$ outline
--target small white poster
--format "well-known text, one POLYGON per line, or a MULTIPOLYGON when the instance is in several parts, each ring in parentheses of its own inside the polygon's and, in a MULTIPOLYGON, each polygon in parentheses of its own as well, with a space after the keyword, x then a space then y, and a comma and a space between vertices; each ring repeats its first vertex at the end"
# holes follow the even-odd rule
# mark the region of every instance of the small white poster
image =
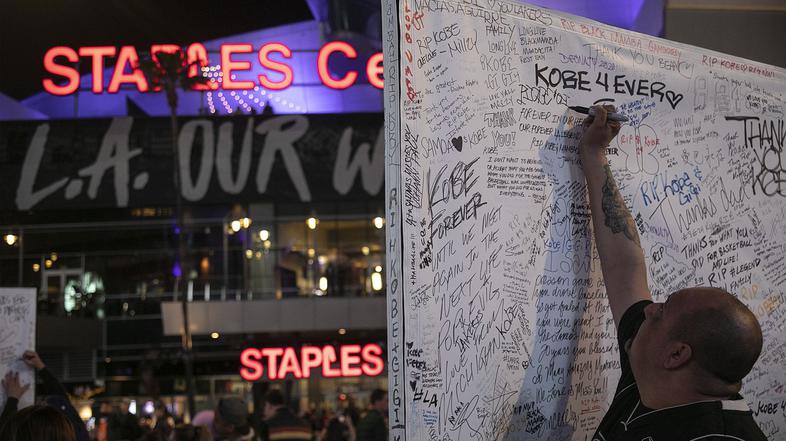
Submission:
MULTIPOLYGON (((33 404, 35 392, 35 372, 24 363, 22 356, 25 351, 35 349, 36 311, 36 292, 34 288, 0 288, 0 378, 4 378, 8 372, 18 373, 20 384, 30 386, 20 399, 19 408, 27 407, 33 404)), ((4 407, 7 399, 4 388, 0 387, 0 413, 4 407)))

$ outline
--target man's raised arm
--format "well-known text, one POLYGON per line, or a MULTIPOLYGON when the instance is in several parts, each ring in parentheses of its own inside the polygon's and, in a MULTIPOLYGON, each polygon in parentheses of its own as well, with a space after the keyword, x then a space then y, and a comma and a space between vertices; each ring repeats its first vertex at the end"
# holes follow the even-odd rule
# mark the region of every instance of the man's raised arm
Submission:
POLYGON ((640 300, 652 300, 647 285, 645 260, 634 221, 620 194, 606 157, 606 148, 620 130, 619 122, 607 120, 607 112, 615 110, 612 106, 596 106, 595 117, 589 116, 583 123, 584 132, 580 141, 579 148, 583 170, 585 174, 588 186, 594 233, 611 310, 617 327, 627 308, 640 300))

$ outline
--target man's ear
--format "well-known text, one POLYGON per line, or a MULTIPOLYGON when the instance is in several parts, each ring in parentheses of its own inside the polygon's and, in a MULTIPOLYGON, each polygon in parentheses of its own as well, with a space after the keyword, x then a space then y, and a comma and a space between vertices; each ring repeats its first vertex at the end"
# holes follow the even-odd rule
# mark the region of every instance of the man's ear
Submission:
POLYGON ((690 361, 692 357, 692 348, 687 343, 681 342, 671 342, 669 345, 668 350, 663 366, 666 369, 670 370, 680 368, 690 361))

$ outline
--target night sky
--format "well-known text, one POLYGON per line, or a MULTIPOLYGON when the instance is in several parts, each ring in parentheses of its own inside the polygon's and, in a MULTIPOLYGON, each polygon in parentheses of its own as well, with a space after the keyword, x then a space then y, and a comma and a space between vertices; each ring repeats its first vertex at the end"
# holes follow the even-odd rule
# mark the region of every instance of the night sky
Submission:
MULTIPOLYGON (((0 92, 17 99, 25 98, 42 90, 41 81, 44 77, 43 54, 51 47, 61 45, 76 48, 89 45, 134 45, 140 50, 149 50, 150 44, 169 43, 185 45, 197 41, 204 41, 278 25, 314 19, 305 0, 236 0, 231 2, 199 0, 178 1, 168 0, 79 0, 72 1, 55 0, 9 0, 4 2, 0 16, 0 92)), ((82 70, 87 73, 90 63, 83 63, 82 70)))

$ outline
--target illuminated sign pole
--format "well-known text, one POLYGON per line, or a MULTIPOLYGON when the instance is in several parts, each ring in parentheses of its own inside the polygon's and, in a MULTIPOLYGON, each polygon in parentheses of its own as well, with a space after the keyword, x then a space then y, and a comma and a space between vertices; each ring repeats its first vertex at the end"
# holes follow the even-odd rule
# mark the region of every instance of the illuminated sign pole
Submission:
MULTIPOLYGON (((117 93, 122 85, 132 85, 140 92, 147 92, 150 88, 147 79, 136 67, 139 63, 139 54, 133 46, 97 46, 74 48, 63 46, 49 48, 43 58, 44 71, 60 79, 45 78, 42 82, 44 89, 51 94, 61 96, 73 94, 78 90, 80 82, 80 72, 72 65, 85 58, 90 61, 92 77, 91 91, 96 94, 107 93, 117 93), (105 61, 115 57, 115 65, 108 87, 104 88, 104 77, 105 61)), ((223 79, 220 88, 227 90, 252 90, 258 84, 270 90, 282 90, 292 86, 294 79, 294 72, 288 64, 270 59, 275 52, 285 59, 292 59, 292 50, 284 44, 275 42, 262 45, 257 52, 257 58, 261 66, 282 76, 281 80, 273 81, 265 73, 258 75, 257 81, 235 79, 237 73, 251 70, 251 60, 235 60, 232 56, 255 53, 251 43, 221 44, 220 49, 220 66, 223 79)), ((322 46, 318 53, 316 69, 322 84, 332 89, 343 90, 354 85, 359 75, 357 71, 350 70, 340 78, 334 78, 328 70, 328 62, 333 55, 355 60, 358 56, 357 50, 350 44, 340 41, 332 41, 322 46)), ((383 89, 383 53, 374 53, 366 62, 366 74, 370 84, 379 89, 383 89)), ((197 64, 205 66, 209 65, 207 49, 200 43, 192 43, 185 51, 189 63, 193 63, 190 76, 198 75, 197 64)), ((151 45, 150 53, 154 55, 159 52, 171 52, 180 48, 175 45, 151 45)), ((195 90, 219 90, 219 83, 212 82, 206 85, 196 85, 195 90)))
POLYGON ((357 345, 342 345, 337 348, 329 345, 320 347, 316 346, 302 346, 299 351, 292 347, 280 348, 248 348, 242 351, 240 358, 241 363, 240 376, 247 381, 258 381, 264 377, 269 380, 285 379, 289 374, 298 379, 310 378, 314 369, 321 370, 322 376, 328 378, 339 377, 378 376, 384 371, 383 350, 379 345, 371 343, 363 346, 357 345))

